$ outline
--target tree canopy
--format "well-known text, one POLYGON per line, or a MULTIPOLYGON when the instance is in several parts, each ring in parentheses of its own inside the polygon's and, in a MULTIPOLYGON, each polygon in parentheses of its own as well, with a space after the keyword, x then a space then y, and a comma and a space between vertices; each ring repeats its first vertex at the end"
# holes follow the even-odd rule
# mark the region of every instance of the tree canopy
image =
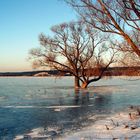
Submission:
POLYGON ((140 55, 140 42, 136 43, 134 39, 130 34, 132 31, 140 33, 140 0, 94 0, 66 0, 77 12, 84 21, 91 26, 103 32, 107 32, 111 33, 116 34, 124 38, 124 39, 129 45, 132 49, 139 57, 140 55))
POLYGON ((108 43, 107 44, 107 40, 109 40, 109 36, 107 34, 105 35, 98 31, 88 26, 82 22, 73 22, 69 23, 65 23, 58 25, 52 27, 51 29, 53 33, 53 36, 47 36, 43 34, 40 35, 39 38, 41 46, 38 48, 32 49, 30 52, 31 59, 33 59, 33 64, 36 66, 46 66, 52 69, 55 69, 62 72, 68 72, 75 77, 75 88, 80 87, 80 83, 82 83, 81 87, 85 88, 89 84, 102 78, 104 72, 114 61, 115 55, 115 51, 113 47, 108 43), (90 79, 90 75, 95 76, 90 79), (95 69, 93 70, 91 72, 91 69, 95 69))

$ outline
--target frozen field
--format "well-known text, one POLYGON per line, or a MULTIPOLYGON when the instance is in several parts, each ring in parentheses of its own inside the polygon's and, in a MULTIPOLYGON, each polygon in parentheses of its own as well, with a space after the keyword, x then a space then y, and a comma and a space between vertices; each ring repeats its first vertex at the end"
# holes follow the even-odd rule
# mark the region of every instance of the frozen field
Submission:
POLYGON ((11 77, 12 78, 0 78, 0 139, 4 139, 9 140, 14 139, 16 136, 27 137, 26 134, 30 134, 31 130, 35 130, 35 132, 42 130, 43 133, 46 130, 50 132, 50 134, 55 135, 56 130, 63 135, 63 134, 79 130, 84 127, 87 127, 93 123, 97 120, 101 120, 104 118, 122 111, 132 105, 140 105, 140 80, 135 80, 138 78, 127 78, 123 77, 110 79, 104 79, 92 84, 91 84, 89 88, 85 90, 75 91, 73 87, 73 77, 65 77, 60 79, 56 79, 51 77, 47 78, 25 78, 27 77, 19 78, 20 77, 15 78, 11 77), (88 119, 92 116, 95 119, 88 119))

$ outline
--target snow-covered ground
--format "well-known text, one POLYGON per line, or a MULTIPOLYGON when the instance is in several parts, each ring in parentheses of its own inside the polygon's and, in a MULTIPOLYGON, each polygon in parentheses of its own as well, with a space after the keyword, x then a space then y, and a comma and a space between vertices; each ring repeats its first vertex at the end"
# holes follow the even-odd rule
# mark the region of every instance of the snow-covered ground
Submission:
MULTIPOLYGON (((45 130, 44 128, 40 128, 34 129, 29 133, 22 136, 18 136, 14 139, 17 140, 21 140, 24 138, 36 139, 45 138, 43 139, 50 138, 51 140, 52 136, 54 139, 61 140, 139 140, 140 138, 140 113, 139 115, 140 109, 137 107, 132 107, 125 112, 121 112, 107 117, 107 118, 96 121, 95 123, 90 126, 85 127, 76 131, 67 132, 62 135, 61 132, 62 132, 59 128, 49 129, 45 130)), ((95 119, 95 116, 90 116, 89 118, 90 120, 95 119)))

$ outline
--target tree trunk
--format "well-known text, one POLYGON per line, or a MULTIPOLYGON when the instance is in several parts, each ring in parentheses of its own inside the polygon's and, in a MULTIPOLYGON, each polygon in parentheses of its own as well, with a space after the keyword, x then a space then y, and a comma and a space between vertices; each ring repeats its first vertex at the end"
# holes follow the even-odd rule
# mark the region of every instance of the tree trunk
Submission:
POLYGON ((81 88, 85 89, 86 87, 87 89, 88 83, 87 82, 83 82, 81 86, 81 88))
POLYGON ((75 77, 75 87, 77 90, 80 86, 79 78, 75 77))
POLYGON ((136 46, 136 45, 132 40, 127 34, 124 34, 123 36, 124 38, 128 43, 136 54, 140 57, 140 50, 138 46, 136 46))

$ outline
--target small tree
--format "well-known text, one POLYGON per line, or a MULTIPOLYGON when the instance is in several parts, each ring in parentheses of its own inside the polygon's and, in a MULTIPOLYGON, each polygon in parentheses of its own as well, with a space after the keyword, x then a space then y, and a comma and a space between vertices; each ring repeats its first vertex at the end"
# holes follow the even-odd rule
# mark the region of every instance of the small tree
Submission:
POLYGON ((73 7, 74 7, 77 12, 86 23, 90 25, 94 28, 98 29, 104 32, 108 32, 111 33, 116 34, 124 38, 131 47, 136 54, 140 57, 140 44, 136 44, 133 39, 133 37, 128 35, 129 30, 134 30, 138 32, 140 32, 140 0, 95 0, 64 0, 66 1, 73 7))
POLYGON ((115 54, 113 49, 111 47, 107 47, 105 43, 105 42, 108 38, 108 35, 104 36, 97 31, 90 27, 85 25, 81 22, 76 22, 78 23, 71 22, 73 23, 67 24, 66 23, 59 25, 55 26, 51 29, 54 35, 53 37, 46 37, 45 35, 41 34, 39 37, 41 47, 36 49, 32 49, 30 52, 31 57, 33 60, 33 64, 37 65, 38 66, 46 66, 52 69, 55 69, 62 72, 68 72, 75 77, 75 88, 80 88, 78 87, 86 88, 90 83, 98 80, 102 78, 103 74, 105 71, 110 65, 110 64, 114 62, 114 58, 115 54), (91 80, 90 78, 91 74, 93 76, 91 80))

